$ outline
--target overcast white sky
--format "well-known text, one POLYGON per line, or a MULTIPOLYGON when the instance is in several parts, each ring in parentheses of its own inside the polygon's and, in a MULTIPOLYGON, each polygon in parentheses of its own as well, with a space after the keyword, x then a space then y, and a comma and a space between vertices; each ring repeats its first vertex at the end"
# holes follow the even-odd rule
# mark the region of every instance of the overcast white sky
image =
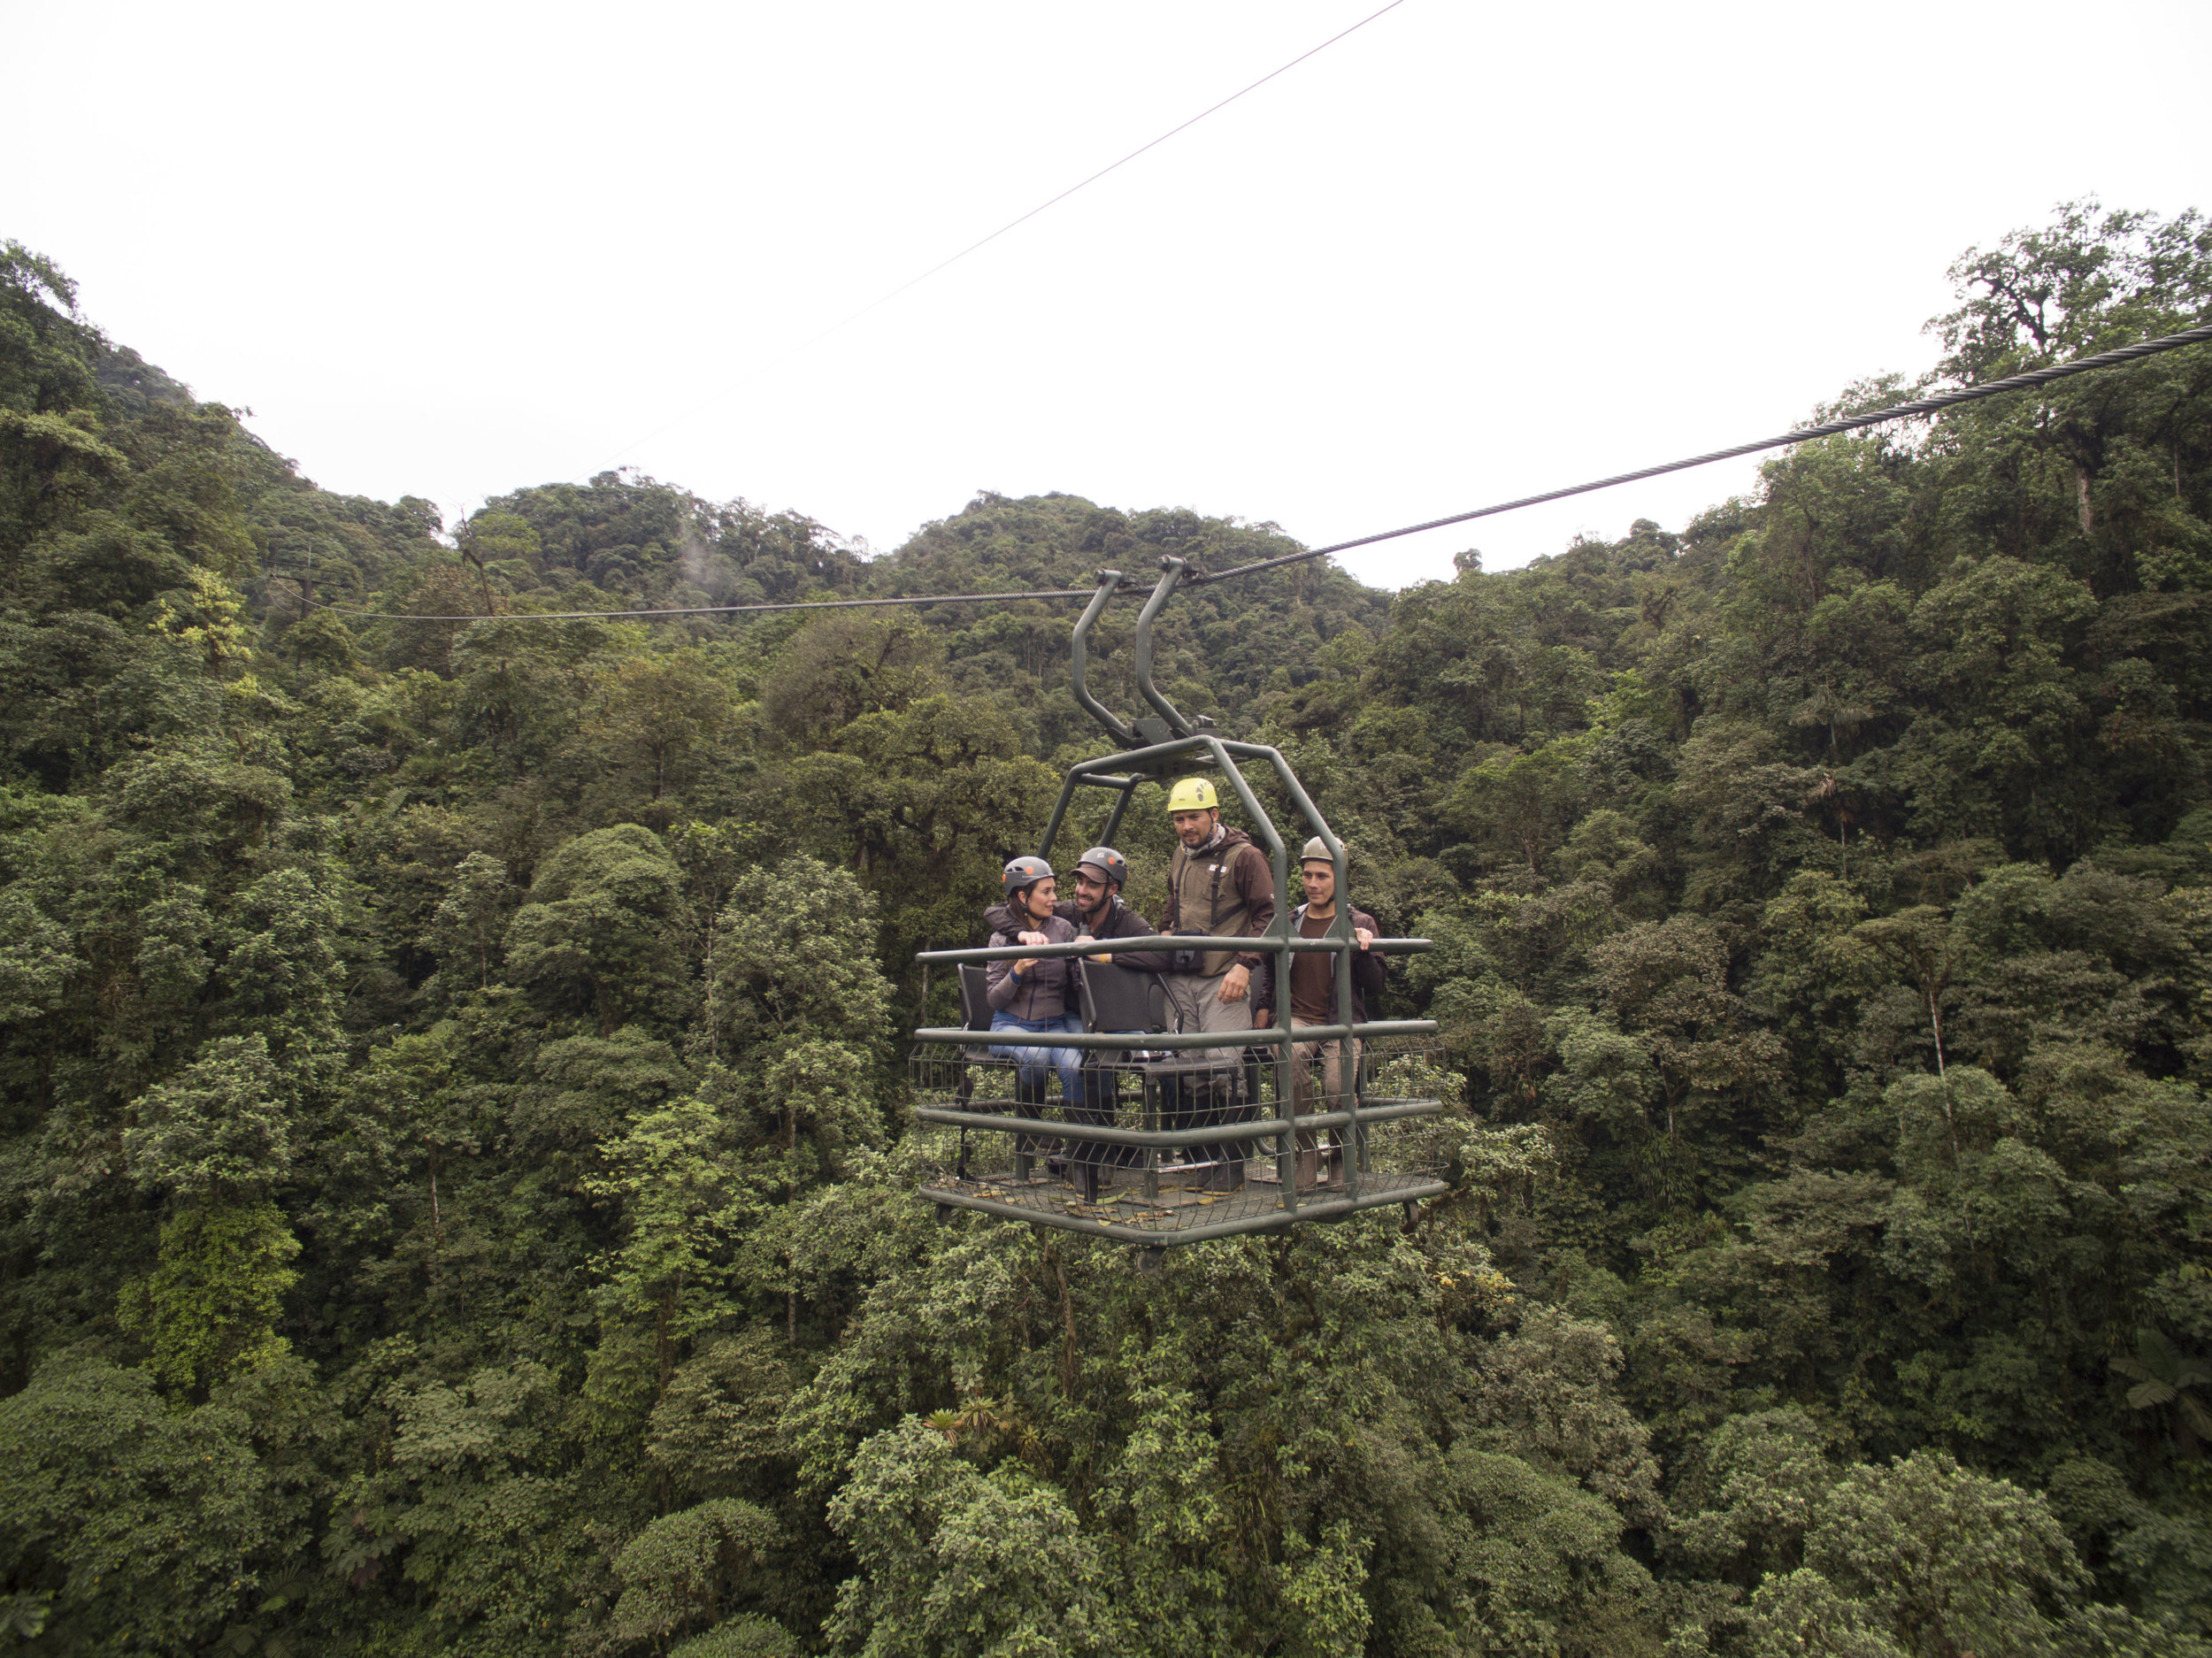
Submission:
MULTIPOLYGON (((75 275, 89 317, 209 397, 252 408, 251 426, 325 487, 382 497, 427 495, 456 515, 511 488, 629 464, 708 495, 800 510, 885 551, 984 487, 1271 519, 1314 545, 1785 429, 1858 376, 1927 368, 1951 259, 2083 194, 2168 213, 2211 203, 2202 71, 2212 59, 2212 6, 2193 3, 1527 5, 1415 0, 792 361, 761 368, 865 302, 1372 11, 1382 0, 1125 0, 1116 6, 989 4, 272 4, 0 1, 9 114, 0 226, 75 275)), ((1355 572, 1388 587, 1442 574, 1470 543, 1499 569, 1647 516, 1672 527, 1756 476, 1748 460, 1352 554, 1355 572)))

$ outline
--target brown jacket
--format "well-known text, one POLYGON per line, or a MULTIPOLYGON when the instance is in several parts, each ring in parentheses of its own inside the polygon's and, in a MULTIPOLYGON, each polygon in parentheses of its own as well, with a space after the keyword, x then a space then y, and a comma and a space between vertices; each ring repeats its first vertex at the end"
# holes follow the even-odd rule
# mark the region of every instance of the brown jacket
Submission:
MULTIPOLYGON (((1179 845, 1171 861, 1166 903, 1160 925, 1162 934, 1253 937, 1263 933, 1274 917, 1277 902, 1272 868, 1267 856, 1242 830, 1224 826, 1221 841, 1195 854, 1179 845), (1181 896, 1186 871, 1194 886, 1202 880, 1216 906, 1214 915, 1185 914, 1181 896), (1215 933, 1217 917, 1234 917, 1225 932, 1215 933), (1216 864, 1221 866, 1217 883, 1211 876, 1216 864)), ((1225 972, 1233 963, 1256 973, 1266 959, 1262 953, 1207 952, 1198 971, 1210 977, 1225 972)))

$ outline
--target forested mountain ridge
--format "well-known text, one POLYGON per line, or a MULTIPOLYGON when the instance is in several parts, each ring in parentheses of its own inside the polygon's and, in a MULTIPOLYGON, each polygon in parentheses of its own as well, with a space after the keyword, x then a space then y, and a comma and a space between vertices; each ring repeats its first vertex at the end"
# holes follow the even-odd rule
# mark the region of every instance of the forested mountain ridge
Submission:
MULTIPOLYGON (((1394 977, 1388 1012, 1437 1017, 1464 1091, 1455 1192, 1423 1213, 1177 1252, 1152 1279, 1119 1250, 970 1217, 941 1228, 912 1197, 899 1032, 951 1009, 912 952, 974 937, 1001 860, 1034 838, 1064 762, 1098 746, 1065 694, 1067 602, 675 621, 352 621, 296 597, 416 618, 1090 585, 1102 565, 1148 582, 1166 551, 1220 566, 1291 548, 1273 526, 987 495, 877 559, 810 522, 623 474, 515 491, 442 538, 434 510, 336 497, 79 317, 62 274, 12 243, 0 267, 0 1646, 38 1652, 913 1653, 2205 1654, 2212 1651, 2212 351, 2198 349, 1772 461, 1757 490, 1689 524, 1386 595, 1314 566, 1179 595, 1163 625, 1162 679, 1184 705, 1284 749, 1353 851, 1354 898, 1438 947, 1394 977)), ((2193 324, 2212 314, 2212 228, 2080 207, 1959 262, 1943 374, 1981 380, 2193 324)), ((1139 907, 1157 914, 1167 835, 1148 814, 1130 833, 1139 907)), ((1102 640, 1101 691, 1129 710, 1127 598, 1102 640)))

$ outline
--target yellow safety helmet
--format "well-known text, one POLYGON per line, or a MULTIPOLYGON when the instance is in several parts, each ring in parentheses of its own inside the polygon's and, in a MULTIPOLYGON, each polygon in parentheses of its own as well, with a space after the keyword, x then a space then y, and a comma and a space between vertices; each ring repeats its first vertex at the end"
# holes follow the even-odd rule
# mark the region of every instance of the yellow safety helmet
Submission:
POLYGON ((1186 778, 1174 784, 1170 794, 1167 808, 1170 813, 1217 808, 1218 804, 1217 795, 1212 784, 1202 778, 1186 778))

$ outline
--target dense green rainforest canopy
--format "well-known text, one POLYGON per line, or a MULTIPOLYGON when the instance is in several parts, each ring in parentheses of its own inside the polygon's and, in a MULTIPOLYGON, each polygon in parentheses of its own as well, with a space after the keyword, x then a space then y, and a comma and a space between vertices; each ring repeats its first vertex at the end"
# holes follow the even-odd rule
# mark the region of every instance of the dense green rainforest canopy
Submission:
MULTIPOLYGON (((919 1204, 900 1031, 953 1011, 913 952, 973 940, 1001 860, 1034 839, 1063 764, 1098 746, 1065 694, 1067 603, 676 621, 351 622, 296 598, 427 616, 1082 584, 1176 550, 1223 564, 1293 546, 1270 526, 989 495, 868 562, 813 523, 623 474, 518 490, 442 538, 431 507, 335 496, 78 315, 63 274, 11 244, 0 289, 0 1650, 48 1654, 2199 1654, 2212 1644, 2212 349, 1777 458, 1752 497, 1497 575, 1479 566, 1392 596, 1315 565, 1190 594, 1165 623, 1164 679, 1182 703, 1286 751, 1352 848, 1356 901, 1439 947, 1395 979, 1385 1011, 1443 1024, 1458 1188, 1421 1212, 1173 1252, 1155 1278, 1126 1250, 919 1204)), ((1960 262, 1942 373, 1971 382, 2205 320, 2212 311, 2212 229, 2085 208, 1960 262)), ((1149 817, 1131 835, 1139 908, 1158 911, 1166 835, 1149 817)), ((1126 707, 1130 601, 1107 625, 1106 693, 1126 707)))

